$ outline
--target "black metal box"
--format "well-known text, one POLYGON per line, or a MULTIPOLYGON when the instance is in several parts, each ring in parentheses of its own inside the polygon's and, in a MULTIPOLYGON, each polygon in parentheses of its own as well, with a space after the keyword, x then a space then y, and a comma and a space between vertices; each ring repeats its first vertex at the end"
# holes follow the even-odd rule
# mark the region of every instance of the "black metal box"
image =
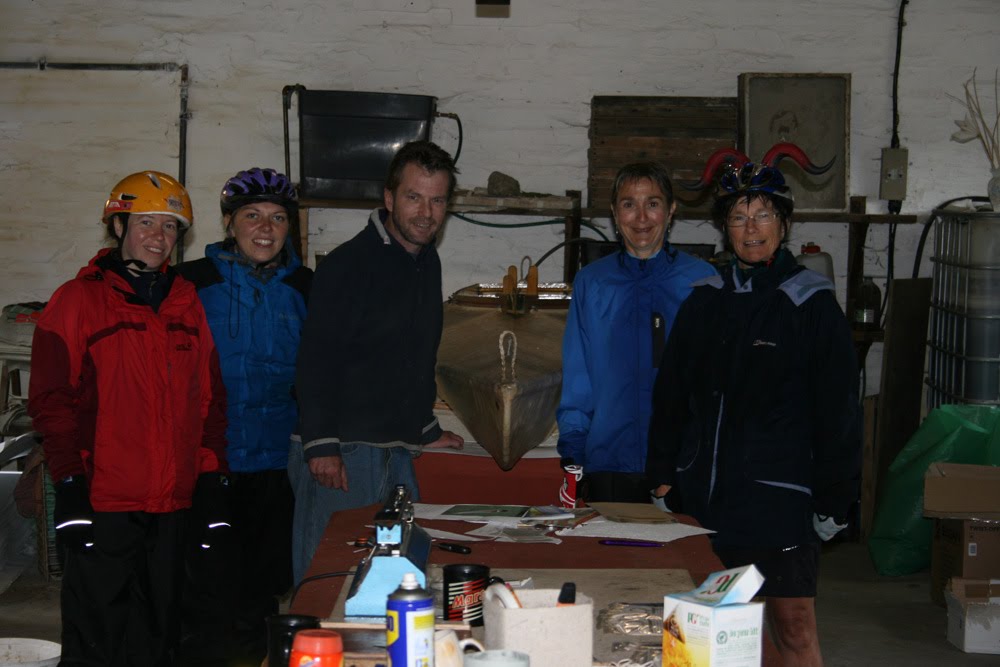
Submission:
POLYGON ((429 139, 436 106, 436 98, 428 96, 348 91, 317 91, 301 89, 298 96, 300 159, 300 196, 305 199, 342 199, 381 200, 386 172, 392 157, 406 142, 429 139))

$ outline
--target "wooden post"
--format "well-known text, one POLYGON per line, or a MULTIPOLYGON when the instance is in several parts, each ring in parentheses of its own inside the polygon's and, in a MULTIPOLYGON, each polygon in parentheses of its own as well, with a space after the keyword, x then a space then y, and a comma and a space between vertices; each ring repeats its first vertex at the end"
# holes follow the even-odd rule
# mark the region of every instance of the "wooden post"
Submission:
MULTIPOLYGON (((864 266, 864 245, 869 225, 869 221, 848 223, 848 250, 847 273, 846 312, 849 322, 854 326, 855 306, 863 282, 864 266)), ((866 210, 866 198, 862 196, 855 196, 850 199, 850 214, 864 214, 866 210)), ((863 363, 863 359, 859 359, 859 363, 863 363)))
POLYGON ((303 206, 299 208, 298 223, 298 229, 293 231, 293 244, 302 262, 303 266, 310 266, 309 257, 307 256, 308 250, 309 220, 309 208, 303 206))
POLYGON ((564 282, 571 285, 579 267, 580 261, 580 249, 579 244, 573 241, 580 238, 581 226, 581 191, 575 190, 566 190, 566 196, 573 199, 573 209, 565 218, 565 230, 564 239, 567 243, 564 247, 564 282))

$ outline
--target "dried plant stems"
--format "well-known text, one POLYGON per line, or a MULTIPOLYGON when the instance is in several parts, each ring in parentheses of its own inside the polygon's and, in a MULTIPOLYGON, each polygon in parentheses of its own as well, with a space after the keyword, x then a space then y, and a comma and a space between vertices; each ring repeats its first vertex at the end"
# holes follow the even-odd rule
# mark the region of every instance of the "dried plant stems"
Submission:
POLYGON ((966 102, 972 120, 977 126, 979 130, 979 137, 993 169, 1000 168, 1000 136, 998 136, 998 127, 1000 127, 1000 108, 996 105, 1000 104, 997 99, 997 73, 994 82, 995 95, 994 100, 996 116, 991 126, 987 121, 983 112, 978 93, 978 88, 976 80, 976 70, 974 69, 972 78, 965 83, 966 102))
POLYGON ((972 77, 964 83, 965 96, 966 116, 962 121, 955 121, 960 130, 951 136, 953 140, 964 143, 978 137, 993 170, 1000 169, 1000 95, 1000 70, 995 72, 994 81, 994 113, 990 115, 992 122, 988 121, 980 100, 976 78, 976 72, 974 68, 972 77))

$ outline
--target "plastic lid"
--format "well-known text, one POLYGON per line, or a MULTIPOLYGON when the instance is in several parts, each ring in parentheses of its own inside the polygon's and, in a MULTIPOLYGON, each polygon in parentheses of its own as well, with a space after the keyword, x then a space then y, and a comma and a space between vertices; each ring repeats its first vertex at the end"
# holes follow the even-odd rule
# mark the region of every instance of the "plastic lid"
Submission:
POLYGON ((821 252, 821 247, 813 242, 809 242, 800 247, 803 254, 813 254, 821 252))
POLYGON ((404 574, 400 587, 407 590, 413 590, 419 588, 420 586, 415 574, 416 573, 408 572, 404 574))
POLYGON ((294 635, 293 650, 311 655, 328 655, 343 653, 343 643, 340 634, 332 630, 322 629, 309 629, 299 631, 294 635))

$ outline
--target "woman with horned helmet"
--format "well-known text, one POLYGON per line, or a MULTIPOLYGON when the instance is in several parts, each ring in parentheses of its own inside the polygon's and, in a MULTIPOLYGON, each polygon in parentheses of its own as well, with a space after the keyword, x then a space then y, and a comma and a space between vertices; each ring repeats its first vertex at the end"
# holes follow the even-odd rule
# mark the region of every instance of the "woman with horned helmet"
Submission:
POLYGON ((718 167, 723 167, 712 216, 734 258, 721 274, 699 281, 679 312, 666 347, 654 393, 646 470, 655 493, 671 508, 692 515, 714 531, 713 548, 728 568, 754 564, 763 574, 766 617, 773 638, 787 665, 822 665, 814 607, 820 545, 845 527, 858 499, 861 453, 857 366, 849 325, 837 302, 830 280, 798 265, 785 247, 793 206, 792 195, 776 163, 789 156, 811 173, 821 173, 831 166, 817 167, 793 144, 777 144, 759 164, 730 149, 713 155, 698 187, 705 187, 718 167))

